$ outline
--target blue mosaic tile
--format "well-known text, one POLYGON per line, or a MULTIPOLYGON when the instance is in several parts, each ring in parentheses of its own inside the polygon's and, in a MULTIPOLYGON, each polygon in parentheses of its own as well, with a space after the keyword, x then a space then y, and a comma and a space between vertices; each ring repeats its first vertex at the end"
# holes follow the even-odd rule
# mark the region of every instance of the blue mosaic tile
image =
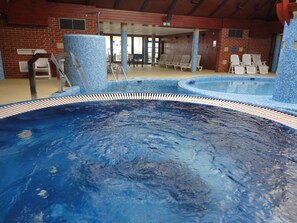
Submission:
POLYGON ((70 81, 73 86, 78 86, 81 88, 81 92, 86 93, 94 92, 102 89, 106 88, 107 84, 107 75, 106 56, 106 52, 105 39, 103 36, 93 35, 77 35, 72 34, 68 35, 64 35, 64 48, 65 52, 72 52, 77 59, 81 66, 84 72, 86 81, 90 89, 88 92, 86 88, 83 81, 78 74, 77 69, 73 66, 70 58, 66 58, 65 65, 70 81))
POLYGON ((273 95, 273 99, 277 101, 289 103, 297 103, 297 49, 294 48, 294 42, 297 41, 297 19, 292 19, 289 25, 285 24, 283 36, 283 42, 285 42, 285 46, 281 49, 279 63, 277 71, 277 75, 273 95))
POLYGON ((1 50, 0 52, 0 80, 3 80, 4 78, 4 72, 2 60, 1 50))

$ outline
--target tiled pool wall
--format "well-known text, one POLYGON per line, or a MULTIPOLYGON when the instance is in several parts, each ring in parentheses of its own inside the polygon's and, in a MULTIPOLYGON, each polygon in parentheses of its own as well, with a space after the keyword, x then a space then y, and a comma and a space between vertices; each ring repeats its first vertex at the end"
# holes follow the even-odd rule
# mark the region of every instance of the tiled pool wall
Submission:
POLYGON ((248 76, 214 76, 210 77, 203 77, 193 78, 182 80, 178 83, 179 87, 180 87, 194 94, 201 96, 214 98, 234 101, 251 104, 259 106, 262 106, 275 109, 295 115, 297 115, 297 103, 289 103, 277 101, 273 100, 272 95, 263 95, 265 96, 256 95, 236 94, 219 92, 200 89, 193 87, 188 84, 192 81, 207 82, 230 81, 234 80, 235 81, 247 81, 251 80, 260 81, 274 82, 275 78, 268 77, 248 76))
POLYGON ((277 74, 273 96, 273 99, 277 101, 291 103, 297 103, 297 44, 297 38, 296 40, 297 32, 297 19, 291 19, 290 25, 285 24, 283 35, 283 39, 280 53, 279 66, 278 64, 277 74))

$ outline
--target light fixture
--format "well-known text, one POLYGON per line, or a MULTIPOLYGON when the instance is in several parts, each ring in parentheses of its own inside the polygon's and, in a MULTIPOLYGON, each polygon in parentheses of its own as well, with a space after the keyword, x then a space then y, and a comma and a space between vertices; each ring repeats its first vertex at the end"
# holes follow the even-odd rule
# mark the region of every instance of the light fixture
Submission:
POLYGON ((165 17, 163 22, 163 26, 170 26, 170 22, 172 15, 171 14, 167 14, 169 15, 165 15, 167 16, 165 17))

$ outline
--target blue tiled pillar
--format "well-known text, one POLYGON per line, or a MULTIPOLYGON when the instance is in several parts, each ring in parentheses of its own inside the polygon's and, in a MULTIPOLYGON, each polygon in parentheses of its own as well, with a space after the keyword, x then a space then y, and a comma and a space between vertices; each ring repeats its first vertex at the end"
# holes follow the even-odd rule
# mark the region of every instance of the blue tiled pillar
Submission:
MULTIPOLYGON (((77 59, 79 63, 83 69, 85 74, 85 78, 90 88, 91 92, 103 89, 107 87, 107 77, 106 54, 106 50, 105 41, 104 37, 96 35, 81 35, 71 34, 69 35, 64 35, 64 48, 65 52, 72 52, 77 59)), ((65 65, 67 72, 69 78, 72 85, 80 87, 83 93, 88 93, 84 87, 83 80, 79 76, 77 70, 73 65, 70 58, 66 58, 65 65)))
POLYGON ((297 32, 297 19, 291 19, 290 25, 285 24, 283 35, 282 45, 280 54, 278 67, 277 69, 277 73, 273 95, 273 99, 277 101, 289 103, 297 103, 297 77, 296 73, 297 69, 297 38, 296 40, 297 32))
POLYGON ((152 66, 156 65, 155 64, 155 39, 156 35, 154 33, 152 36, 152 66))
POLYGON ((0 80, 2 80, 6 77, 4 77, 4 72, 2 60, 1 49, 0 51, 0 80))
POLYGON ((192 57, 191 72, 194 73, 197 71, 197 59, 198 51, 199 35, 199 29, 195 29, 193 34, 192 51, 192 57))
POLYGON ((276 38, 274 51, 273 60, 271 71, 274 72, 276 72, 278 64, 280 50, 281 46, 282 36, 281 34, 278 34, 276 38))
POLYGON ((127 50, 127 24, 123 24, 122 22, 121 27, 121 64, 126 74, 127 74, 127 58, 128 60, 127 55, 128 55, 127 50))

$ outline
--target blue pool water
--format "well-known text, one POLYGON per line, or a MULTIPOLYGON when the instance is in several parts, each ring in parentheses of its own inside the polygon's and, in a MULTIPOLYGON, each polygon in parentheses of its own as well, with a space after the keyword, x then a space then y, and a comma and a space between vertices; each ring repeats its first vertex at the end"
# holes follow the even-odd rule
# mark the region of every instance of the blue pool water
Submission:
POLYGON ((297 218, 297 161, 297 131, 290 129, 268 120, 225 109, 177 102, 145 101, 115 101, 84 103, 53 107, 0 120, 0 222, 163 222, 295 222, 297 218))
POLYGON ((194 82, 191 86, 201 89, 205 90, 221 92, 229 93, 242 94, 263 95, 272 95, 274 84, 270 82, 258 81, 253 80, 243 81, 239 81, 233 80, 235 81, 209 82, 194 82))
POLYGON ((206 95, 211 94, 209 95, 215 94, 222 93, 227 96, 232 95, 234 96, 240 94, 258 96, 271 96, 273 92, 274 84, 274 78, 253 77, 245 76, 238 77, 230 76, 223 76, 219 77, 210 77, 192 78, 185 80, 180 81, 179 86, 183 89, 188 90, 188 92, 191 92, 206 95))

